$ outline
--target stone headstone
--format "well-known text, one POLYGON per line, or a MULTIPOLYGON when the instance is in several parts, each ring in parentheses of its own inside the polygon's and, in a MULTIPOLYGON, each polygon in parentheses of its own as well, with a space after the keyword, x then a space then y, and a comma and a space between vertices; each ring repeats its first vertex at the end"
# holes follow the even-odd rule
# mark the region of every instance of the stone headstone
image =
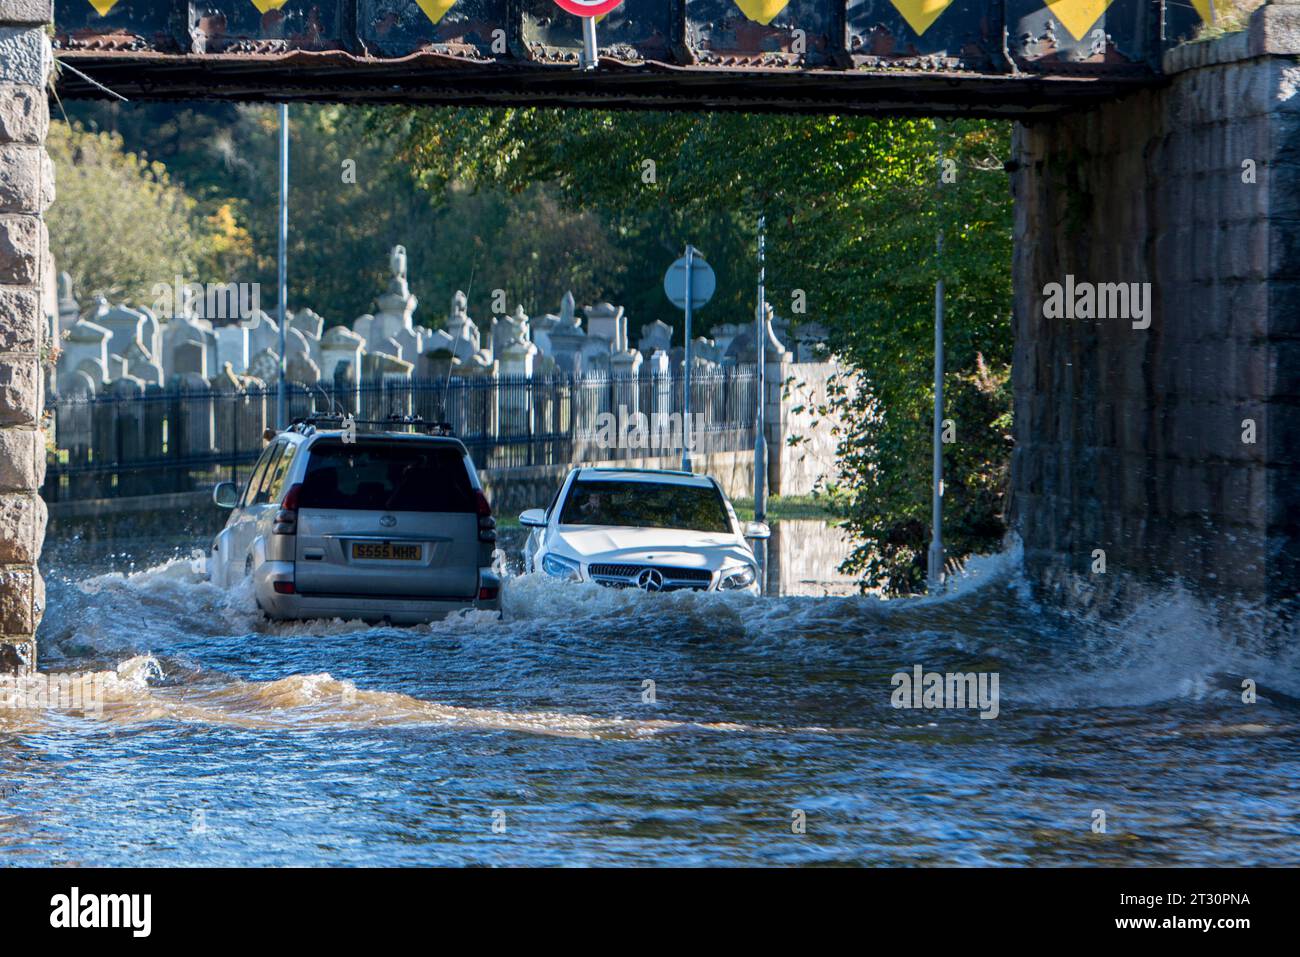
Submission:
POLYGON ((324 318, 308 308, 293 313, 289 321, 290 328, 298 330, 309 340, 314 338, 318 340, 322 337, 324 329, 324 318))
POLYGON ((146 338, 152 343, 152 330, 146 331, 146 318, 142 312, 125 306, 110 306, 101 296, 97 301, 97 307, 92 318, 95 323, 110 331, 111 337, 108 345, 109 355, 123 355, 134 342, 144 342, 146 338))
POLYGON ((386 291, 376 299, 378 309, 373 322, 378 328, 377 335, 382 339, 396 336, 398 332, 412 329, 412 315, 419 301, 410 292, 407 280, 407 259, 405 247, 398 245, 391 250, 389 259, 391 277, 386 291))
POLYGON ((164 374, 161 365, 155 361, 142 344, 137 340, 130 345, 121 357, 127 361, 128 374, 146 385, 161 386, 164 380, 164 374))
POLYGON ((638 345, 641 352, 648 355, 656 351, 666 351, 671 348, 673 328, 659 319, 641 326, 641 335, 638 345))
POLYGON ((409 383, 414 370, 414 364, 384 353, 365 353, 362 362, 362 368, 365 381, 378 383, 385 386, 402 382, 409 383))
POLYGON ((581 369, 581 354, 587 337, 575 312, 573 294, 570 292, 565 295, 557 322, 548 333, 552 357, 555 361, 559 370, 567 374, 574 374, 581 369))
POLYGON ((255 358, 258 353, 268 349, 278 354, 279 344, 279 329, 277 323, 261 310, 254 310, 248 318, 240 322, 248 331, 249 355, 255 358))
POLYGON ((150 358, 161 364, 162 352, 162 325, 151 308, 142 307, 138 310, 144 317, 144 324, 142 337, 140 341, 150 358))
POLYGON ((248 368, 248 375, 258 379, 265 383, 274 383, 279 381, 280 360, 278 355, 270 349, 263 349, 254 356, 248 368))
POLYGON ((708 332, 718 348, 725 357, 733 341, 744 332, 747 328, 752 329, 752 325, 745 327, 732 323, 714 325, 708 332))
POLYGON ((368 345, 375 321, 375 317, 369 314, 365 314, 356 318, 352 323, 351 330, 362 338, 363 342, 368 345))
POLYGON ((211 374, 215 359, 218 340, 217 336, 206 321, 182 314, 173 318, 166 323, 162 331, 162 366, 166 375, 169 376, 179 371, 194 371, 203 374, 211 374), (177 349, 184 343, 198 343, 206 356, 203 369, 196 368, 195 362, 190 358, 184 368, 179 368, 176 363, 177 349))
POLYGON ((830 359, 830 352, 828 344, 829 332, 822 324, 814 321, 800 324, 795 333, 795 350, 797 362, 826 361, 830 359))
POLYGON ((600 339, 608 343, 610 352, 619 352, 628 348, 627 333, 627 321, 622 307, 616 307, 606 301, 595 305, 583 307, 587 320, 587 335, 589 339, 600 339))
POLYGON ((457 290, 452 299, 451 308, 446 325, 446 330, 453 339, 460 339, 472 344, 472 351, 478 351, 480 347, 480 332, 477 326, 468 315, 467 308, 467 299, 463 291, 457 290))
MULTIPOLYGON (((756 354, 754 328, 752 323, 744 327, 728 346, 724 356, 719 356, 712 353, 702 353, 714 361, 720 361, 724 358, 733 362, 754 363, 756 354)), ((772 324, 774 313, 769 303, 766 310, 767 321, 765 325, 767 336, 765 358, 765 362, 782 361, 788 357, 788 352, 785 346, 777 337, 772 324)))
POLYGON ((244 391, 244 384, 242 378, 235 373, 230 363, 224 363, 217 375, 210 380, 209 385, 212 392, 219 394, 234 394, 244 391))
POLYGON ((170 369, 171 375, 186 375, 195 374, 207 378, 207 351, 203 342, 190 340, 177 343, 173 348, 170 369))
POLYGON ((517 338, 506 343, 500 353, 500 371, 502 375, 531 378, 534 372, 534 364, 539 354, 537 347, 525 338, 517 338))
POLYGON ((319 381, 321 377, 319 368, 309 355, 303 354, 290 354, 286 361, 286 377, 289 382, 309 385, 313 385, 319 381))
POLYGON ((214 364, 217 369, 228 363, 241 373, 247 369, 251 358, 248 327, 241 322, 218 327, 214 331, 216 342, 214 364))
POLYGON ((354 384, 359 386, 361 379, 361 365, 364 348, 364 338, 341 325, 332 327, 326 331, 321 340, 321 353, 322 359, 320 370, 323 379, 333 382, 341 375, 354 384))
POLYGON ((424 333, 421 329, 403 328, 389 338, 395 343, 399 351, 397 355, 404 360, 414 364, 423 350, 424 344, 424 333))
POLYGON ((60 334, 71 328, 77 321, 80 315, 80 306, 74 295, 72 277, 66 272, 60 272, 58 278, 58 302, 59 330, 60 334))
POLYGON ((79 320, 72 325, 62 343, 62 350, 58 364, 60 375, 65 371, 69 372, 82 367, 84 363, 89 362, 99 371, 90 373, 97 376, 100 383, 107 382, 108 358, 108 343, 112 335, 110 331, 88 320, 79 320))

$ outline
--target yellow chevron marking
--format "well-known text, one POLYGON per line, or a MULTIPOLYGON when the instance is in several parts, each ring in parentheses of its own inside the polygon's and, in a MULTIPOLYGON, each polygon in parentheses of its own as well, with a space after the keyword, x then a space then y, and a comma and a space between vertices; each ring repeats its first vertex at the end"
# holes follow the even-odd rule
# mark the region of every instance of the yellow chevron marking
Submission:
POLYGON ((919 35, 923 34, 946 9, 951 4, 952 0, 891 0, 892 4, 902 15, 912 29, 919 35))
POLYGON ((1089 30, 1098 20, 1111 4, 1112 0, 1046 0, 1048 7, 1057 17, 1076 41, 1082 40, 1089 30))
POLYGON ((437 24, 448 11, 455 4, 456 0, 417 0, 418 5, 432 23, 437 24))
POLYGON ((735 0, 737 5, 745 15, 749 19, 764 25, 769 24, 788 4, 790 0, 735 0))

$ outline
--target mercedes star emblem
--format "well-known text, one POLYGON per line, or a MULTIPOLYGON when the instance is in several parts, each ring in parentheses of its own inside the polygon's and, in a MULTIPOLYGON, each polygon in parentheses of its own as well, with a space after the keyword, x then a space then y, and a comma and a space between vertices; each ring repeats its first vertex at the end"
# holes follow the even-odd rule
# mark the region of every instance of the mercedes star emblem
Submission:
POLYGON ((664 581, 662 573, 653 568, 646 568, 637 576, 636 583, 638 587, 649 592, 655 592, 660 591, 663 587, 664 581))

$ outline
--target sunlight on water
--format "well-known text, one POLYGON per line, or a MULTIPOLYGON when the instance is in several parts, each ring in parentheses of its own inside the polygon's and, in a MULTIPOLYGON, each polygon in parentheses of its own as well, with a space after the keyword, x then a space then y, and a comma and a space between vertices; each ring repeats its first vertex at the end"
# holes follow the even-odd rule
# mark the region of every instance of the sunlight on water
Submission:
POLYGON ((887 601, 868 596, 764 597, 614 590, 526 575, 506 581, 503 618, 476 612, 409 629, 341 621, 274 623, 262 619, 246 586, 225 593, 202 578, 200 556, 181 556, 138 572, 52 577, 41 643, 42 679, 93 679, 99 695, 94 709, 0 709, 0 846, 15 862, 298 864, 329 863, 1235 863, 1299 861, 1296 649, 1217 616, 1176 587, 1147 597, 1117 622, 1066 616, 1037 607, 1022 576, 1016 547, 971 563, 943 597, 887 601), (1001 699, 997 720, 982 720, 976 710, 894 708, 891 677, 919 665, 926 671, 998 673, 1001 699), (508 841, 487 826, 492 811, 504 807, 515 822, 508 841), (1114 839, 1089 830, 1096 807, 1107 808, 1114 839), (807 834, 790 833, 795 808, 807 815, 807 834), (1247 678, 1259 686, 1257 704, 1241 701, 1247 678))

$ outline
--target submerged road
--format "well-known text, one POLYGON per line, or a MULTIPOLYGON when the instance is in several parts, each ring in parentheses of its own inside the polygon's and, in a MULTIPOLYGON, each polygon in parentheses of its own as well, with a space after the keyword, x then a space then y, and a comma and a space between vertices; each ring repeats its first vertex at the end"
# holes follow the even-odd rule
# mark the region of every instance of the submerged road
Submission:
POLYGON ((1300 667, 1238 630, 1220 634, 1197 603, 1178 593, 1156 595, 1119 628, 1052 615, 1033 605, 1009 554, 975 561, 953 596, 885 603, 870 597, 651 595, 526 578, 507 582, 504 622, 482 615, 401 630, 336 622, 271 625, 254 613, 248 594, 221 594, 180 557, 130 575, 68 566, 49 572, 49 608, 40 634, 44 671, 96 676, 104 692, 102 715, 0 710, 0 860, 7 864, 158 865, 953 864, 1300 864, 1300 667), (998 717, 986 721, 977 710, 909 710, 891 706, 891 676, 919 665, 927 670, 997 672, 1001 697, 998 717), (1242 677, 1258 680, 1258 702, 1241 702, 1242 677), (1105 811, 1106 833, 1093 832, 1098 809, 1105 811))

